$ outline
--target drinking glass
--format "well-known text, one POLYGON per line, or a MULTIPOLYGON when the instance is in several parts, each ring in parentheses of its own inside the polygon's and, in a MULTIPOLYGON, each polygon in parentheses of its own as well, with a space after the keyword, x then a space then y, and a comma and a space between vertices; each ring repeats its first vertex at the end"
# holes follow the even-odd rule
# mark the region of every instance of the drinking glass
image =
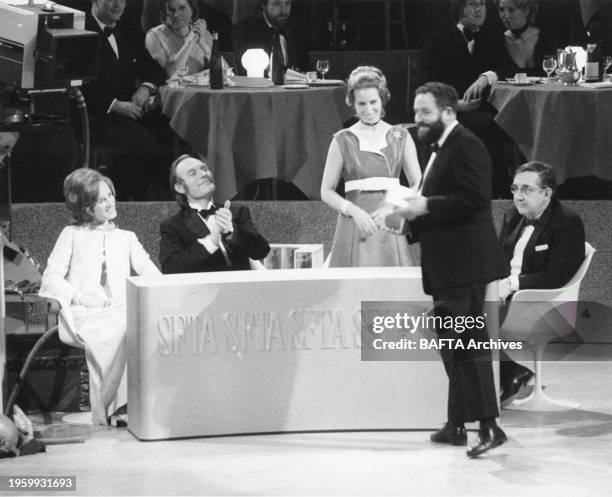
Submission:
POLYGON ((322 77, 322 79, 325 79, 325 75, 329 70, 330 66, 329 65, 329 61, 326 59, 321 59, 316 61, 316 69, 321 73, 322 77))
POLYGON ((184 77, 188 74, 188 68, 186 65, 182 65, 177 67, 175 72, 178 77, 178 82, 179 86, 183 86, 183 82, 184 77))
POLYGON ((612 66, 612 56, 603 56, 602 59, 602 63, 604 67, 604 79, 606 78, 606 74, 609 67, 612 66))
POLYGON ((556 69, 557 65, 557 61, 555 55, 546 55, 543 59, 542 66, 547 75, 547 83, 550 84, 551 82, 551 73, 556 69))

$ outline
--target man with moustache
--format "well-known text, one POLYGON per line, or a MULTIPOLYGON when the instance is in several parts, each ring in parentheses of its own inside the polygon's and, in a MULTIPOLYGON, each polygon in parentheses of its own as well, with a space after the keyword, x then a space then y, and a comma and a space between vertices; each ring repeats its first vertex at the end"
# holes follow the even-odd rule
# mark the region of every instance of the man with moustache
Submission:
POLYGON ((151 58, 145 48, 119 23, 125 11, 126 0, 92 0, 91 12, 86 17, 86 29, 99 33, 101 37, 98 76, 94 81, 84 85, 83 89, 92 124, 92 133, 96 146, 108 150, 107 163, 110 175, 120 191, 128 198, 138 198, 145 190, 142 185, 142 178, 149 178, 153 184, 161 182, 171 153, 173 134, 168 124, 168 120, 150 105, 151 97, 156 93, 158 86, 165 81, 165 73, 151 58))
MULTIPOLYGON (((409 202, 407 207, 383 208, 373 214, 378 226, 385 227, 388 214, 401 215, 409 220, 413 235, 420 241, 422 274, 424 291, 434 298, 436 317, 482 317, 486 284, 508 274, 497 238, 491 213, 490 196, 491 166, 488 154, 482 142, 456 120, 457 94, 453 87, 443 83, 429 82, 417 89, 414 103, 415 119, 420 139, 432 145, 433 152, 428 163, 418 192, 409 202)), ((442 350, 442 357, 449 380, 448 422, 430 437, 433 442, 460 446, 467 445, 466 422, 480 421, 479 440, 466 454, 470 457, 476 457, 504 443, 508 438, 495 421, 499 415, 492 368, 490 351, 467 349, 442 350)), ((486 329, 475 328, 459 334, 453 330, 437 329, 439 338, 452 338, 467 343, 472 339, 478 342, 487 342, 489 338, 486 329)))
POLYGON ((255 230, 248 207, 234 207, 228 200, 223 207, 214 204, 212 199, 215 188, 213 177, 205 162, 185 154, 179 157, 172 163, 170 171, 170 188, 174 191, 181 211, 163 221, 160 226, 161 237, 159 259, 164 274, 198 272, 238 270, 250 270, 250 260, 260 260, 266 257, 270 248, 268 242, 255 230))
POLYGON ((487 72, 510 62, 505 48, 503 34, 490 32, 483 28, 487 13, 486 0, 451 0, 451 14, 456 24, 447 30, 431 35, 425 43, 420 56, 417 71, 417 84, 421 85, 429 81, 439 81, 453 86, 460 97, 457 108, 457 120, 477 135, 485 144, 494 162, 492 192, 494 197, 507 196, 507 190, 510 183, 508 167, 512 160, 504 155, 504 150, 512 146, 509 138, 494 121, 496 110, 487 102, 485 94, 474 83, 481 76, 494 78, 493 73, 487 72))
POLYGON ((259 0, 261 12, 255 16, 245 18, 236 23, 233 30, 234 65, 239 75, 246 75, 246 70, 242 65, 241 58, 247 49, 261 48, 270 56, 272 49, 273 36, 275 29, 279 31, 281 47, 283 54, 285 67, 306 70, 309 66, 309 60, 304 37, 299 28, 299 24, 291 16, 292 0, 259 0))
MULTIPOLYGON (((556 184, 554 169, 549 165, 541 162, 533 161, 522 165, 516 170, 513 183, 511 187, 514 203, 505 213, 500 239, 509 276, 498 281, 499 298, 504 302, 511 299, 513 292, 524 289, 550 289, 562 287, 574 276, 585 258, 585 233, 582 221, 578 215, 560 203, 554 195, 556 184)), ((502 406, 508 405, 517 397, 534 374, 531 370, 511 360, 505 352, 500 352, 500 383, 502 391, 501 398, 502 406)))

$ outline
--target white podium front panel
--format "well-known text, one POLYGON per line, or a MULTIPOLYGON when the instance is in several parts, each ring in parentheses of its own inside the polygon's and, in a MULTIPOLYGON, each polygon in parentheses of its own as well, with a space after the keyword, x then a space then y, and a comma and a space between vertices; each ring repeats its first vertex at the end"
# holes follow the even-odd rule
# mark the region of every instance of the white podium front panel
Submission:
POLYGON ((396 362, 361 362, 360 339, 360 301, 428 301, 422 290, 420 268, 341 268, 209 273, 137 277, 128 279, 128 346, 129 430, 141 440, 232 434, 314 430, 401 429, 439 428, 446 418, 447 379, 441 362, 406 361, 396 362))

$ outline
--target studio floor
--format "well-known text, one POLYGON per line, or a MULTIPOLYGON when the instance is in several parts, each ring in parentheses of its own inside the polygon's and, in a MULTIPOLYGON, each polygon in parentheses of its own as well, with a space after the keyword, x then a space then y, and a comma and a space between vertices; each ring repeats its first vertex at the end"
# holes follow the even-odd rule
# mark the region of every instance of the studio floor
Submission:
MULTIPOLYGON (((60 424, 55 417, 33 415, 41 436, 50 438, 62 435, 76 443, 49 445, 46 453, 1 461, 1 475, 77 475, 77 490, 64 495, 353 495, 476 496, 610 496, 612 474, 612 361, 591 362, 549 362, 544 365, 546 392, 552 398, 581 402, 579 409, 557 412, 502 411, 502 425, 509 437, 508 443, 475 460, 466 458, 465 448, 433 445, 426 431, 334 432, 222 437, 140 443, 126 428, 92 427, 60 424)), ((470 431, 470 443, 477 434, 470 431)))

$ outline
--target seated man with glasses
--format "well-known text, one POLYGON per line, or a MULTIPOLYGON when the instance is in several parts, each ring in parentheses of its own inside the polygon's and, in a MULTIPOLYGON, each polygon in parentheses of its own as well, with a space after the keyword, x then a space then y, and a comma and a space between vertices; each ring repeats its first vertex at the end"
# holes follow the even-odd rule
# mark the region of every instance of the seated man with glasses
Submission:
MULTIPOLYGON (((499 296, 502 301, 507 301, 515 291, 525 289, 550 289, 562 287, 570 280, 584 260, 585 252, 585 233, 583 223, 577 214, 561 204, 555 197, 556 177, 552 167, 542 162, 532 161, 524 164, 517 168, 511 188, 514 204, 505 212, 500 238, 506 262, 511 276, 498 281, 499 296)), ((503 351, 500 355, 501 399, 503 406, 512 402, 533 376, 533 371, 511 360, 503 351)))

